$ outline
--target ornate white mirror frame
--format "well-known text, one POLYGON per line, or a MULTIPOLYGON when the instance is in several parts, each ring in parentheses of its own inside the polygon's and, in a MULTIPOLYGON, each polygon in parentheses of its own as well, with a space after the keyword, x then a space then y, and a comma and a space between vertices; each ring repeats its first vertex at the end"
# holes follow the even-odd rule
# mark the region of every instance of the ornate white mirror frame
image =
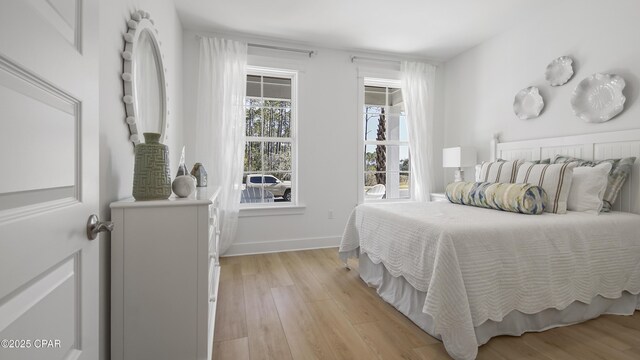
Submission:
POLYGON ((131 19, 127 22, 128 30, 123 36, 125 43, 125 47, 122 56, 124 63, 122 77, 124 85, 124 93, 123 100, 126 111, 126 119, 130 132, 130 140, 136 145, 141 142, 140 135, 145 132, 155 132, 160 131, 161 135, 160 141, 163 142, 166 138, 166 129, 169 125, 167 120, 169 113, 167 104, 168 100, 166 93, 167 84, 165 78, 166 69, 163 64, 164 56, 161 51, 161 43, 157 38, 158 31, 155 27, 149 13, 139 9, 131 15, 131 19), (141 70, 136 68, 136 57, 140 57, 140 38, 143 33, 147 34, 152 43, 153 56, 155 60, 155 67, 157 71, 158 91, 160 97, 158 115, 159 116, 157 130, 153 131, 149 129, 138 129, 143 126, 139 118, 140 97, 145 98, 140 95, 143 90, 141 84, 136 84, 139 79, 136 72, 141 70))

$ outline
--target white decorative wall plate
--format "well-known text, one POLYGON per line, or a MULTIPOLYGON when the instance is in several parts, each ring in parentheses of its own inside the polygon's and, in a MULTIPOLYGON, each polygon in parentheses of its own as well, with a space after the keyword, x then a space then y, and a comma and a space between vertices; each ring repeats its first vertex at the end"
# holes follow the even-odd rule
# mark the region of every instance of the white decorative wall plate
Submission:
POLYGON ((551 86, 560 86, 566 83, 570 80, 574 73, 572 65, 573 61, 570 57, 565 56, 561 56, 550 63, 547 67, 545 73, 545 78, 551 86))
POLYGON ((622 92, 626 84, 623 78, 614 74, 604 74, 596 73, 582 80, 575 89, 571 98, 571 104, 574 114, 586 122, 595 123, 605 122, 613 118, 623 110, 626 99, 622 92))
POLYGON ((513 107, 515 113, 519 119, 524 120, 538 117, 544 106, 544 102, 542 96, 541 96, 537 87, 529 87, 524 89, 523 89, 517 93, 514 100, 513 107))

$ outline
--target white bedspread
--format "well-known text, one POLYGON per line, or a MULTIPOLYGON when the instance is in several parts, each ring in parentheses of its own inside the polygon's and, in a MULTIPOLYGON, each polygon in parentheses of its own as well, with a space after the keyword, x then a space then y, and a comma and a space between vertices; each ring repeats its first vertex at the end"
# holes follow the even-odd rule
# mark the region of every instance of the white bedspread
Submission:
POLYGON ((393 277, 403 276, 416 289, 428 293, 422 310, 434 319, 435 331, 440 335, 449 354, 456 359, 475 359, 478 343, 473 329, 487 320, 499 321, 514 309, 530 315, 548 308, 562 309, 577 300, 588 304, 597 294, 611 299, 620 297, 623 290, 637 295, 640 291, 640 215, 624 213, 606 213, 598 216, 584 213, 525 215, 441 202, 413 203, 368 204, 361 205, 354 209, 347 224, 339 251, 342 258, 356 255, 358 250, 367 254, 376 263, 382 262, 393 277))

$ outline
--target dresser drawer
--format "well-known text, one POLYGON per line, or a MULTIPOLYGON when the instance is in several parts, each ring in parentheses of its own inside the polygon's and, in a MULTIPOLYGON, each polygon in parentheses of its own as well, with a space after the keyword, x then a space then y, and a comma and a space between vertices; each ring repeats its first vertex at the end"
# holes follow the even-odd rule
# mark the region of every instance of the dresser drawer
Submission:
POLYGON ((220 268, 215 261, 210 261, 209 266, 208 276, 209 290, 208 294, 209 296, 209 302, 214 303, 218 300, 216 298, 217 296, 217 283, 219 278, 219 274, 220 268))
POLYGON ((208 340, 209 338, 208 347, 208 355, 207 359, 211 359, 211 355, 213 343, 214 331, 216 314, 217 300, 218 285, 220 272, 220 266, 214 265, 209 279, 210 287, 212 290, 209 295, 208 308, 208 340))
MULTIPOLYGON (((208 333, 208 338, 212 339, 213 337, 213 330, 215 319, 216 302, 209 302, 208 307, 208 315, 209 313, 208 322, 208 327, 207 325, 208 333)), ((212 346, 212 342, 209 342, 208 347, 208 359, 211 359, 212 346)))
POLYGON ((212 225, 216 225, 217 227, 219 215, 219 210, 214 204, 210 204, 212 205, 209 205, 209 223, 212 225))
POLYGON ((214 282, 212 280, 214 276, 215 266, 215 261, 212 261, 212 259, 210 256, 209 260, 208 281, 208 296, 209 302, 215 302, 215 293, 214 295, 215 286, 214 282))
POLYGON ((217 227, 211 227, 210 230, 208 244, 208 254, 210 255, 214 255, 217 261, 218 254, 219 244, 220 233, 220 229, 217 227))
POLYGON ((208 250, 209 254, 213 253, 215 249, 215 236, 217 229, 214 225, 210 225, 208 229, 208 250))
POLYGON ((215 238, 220 233, 219 226, 219 210, 213 204, 209 206, 209 225, 208 227, 209 231, 208 235, 209 243, 209 254, 216 252, 217 248, 217 244, 215 238))

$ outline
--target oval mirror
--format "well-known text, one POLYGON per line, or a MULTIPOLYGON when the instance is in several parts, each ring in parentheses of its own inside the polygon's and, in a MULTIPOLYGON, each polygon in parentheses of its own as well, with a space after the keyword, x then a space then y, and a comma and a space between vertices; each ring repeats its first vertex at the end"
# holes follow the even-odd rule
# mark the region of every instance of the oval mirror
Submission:
POLYGON ((132 14, 132 18, 128 23, 129 30, 124 36, 126 44, 123 54, 124 62, 124 70, 123 75, 125 94, 124 99, 127 115, 126 121, 130 130, 130 139, 135 145, 142 141, 140 134, 147 132, 161 133, 160 142, 164 141, 167 124, 166 119, 166 100, 164 72, 160 47, 153 24, 147 12, 138 11, 132 14))

